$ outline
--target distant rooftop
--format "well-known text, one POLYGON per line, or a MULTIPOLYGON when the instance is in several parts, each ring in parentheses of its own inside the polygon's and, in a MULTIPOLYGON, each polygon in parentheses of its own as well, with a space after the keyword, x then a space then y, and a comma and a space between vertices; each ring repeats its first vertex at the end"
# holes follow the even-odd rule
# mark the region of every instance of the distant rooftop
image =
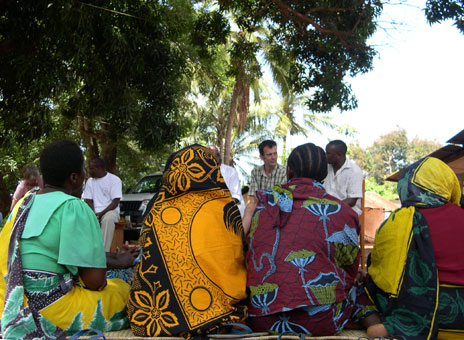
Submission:
POLYGON ((448 139, 447 143, 459 144, 464 145, 464 130, 463 130, 449 140, 448 139))

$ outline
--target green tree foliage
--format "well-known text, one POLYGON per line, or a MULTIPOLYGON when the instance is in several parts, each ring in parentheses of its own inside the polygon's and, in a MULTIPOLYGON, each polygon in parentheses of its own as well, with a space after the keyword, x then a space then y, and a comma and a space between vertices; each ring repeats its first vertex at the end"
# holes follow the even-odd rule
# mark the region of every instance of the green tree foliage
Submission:
POLYGON ((378 193, 387 199, 397 198, 396 189, 396 183, 388 182, 384 180, 397 171, 440 148, 442 145, 438 142, 420 139, 416 137, 411 140, 408 139, 406 130, 399 128, 398 129, 379 137, 372 145, 364 150, 357 143, 349 145, 350 157, 364 170, 366 181, 366 191, 373 191, 378 193))
MULTIPOLYGON (((249 140, 245 145, 253 145, 253 138, 247 138, 247 132, 262 133, 266 126, 258 127, 263 118, 248 117, 251 96, 259 100, 261 93, 257 81, 262 75, 263 61, 269 64, 282 96, 297 98, 304 93, 311 93, 303 100, 311 113, 329 112, 334 106, 346 111, 357 105, 345 78, 370 70, 375 52, 365 41, 373 32, 382 7, 380 1, 355 0, 305 1, 251 1, 231 0, 205 1, 185 0, 145 1, 113 0, 105 2, 73 1, 0 1, 0 147, 5 150, 24 150, 35 140, 39 149, 51 140, 64 137, 74 139, 82 145, 88 159, 98 155, 105 159, 109 170, 132 182, 144 172, 156 171, 169 152, 180 146, 179 141, 190 130, 208 133, 194 140, 209 142, 213 138, 208 123, 213 122, 216 142, 224 146, 226 162, 234 153, 234 140, 249 140), (207 101, 208 106, 198 105, 197 98, 207 101)), ((31 162, 12 152, 12 158, 18 159, 17 168, 7 170, 8 166, 0 164, 0 172, 10 183, 18 179, 19 165, 31 162)), ((290 107, 282 117, 291 132, 297 130, 290 107)))
POLYGON ((439 23, 445 20, 449 19, 454 21, 454 24, 460 32, 464 34, 464 1, 460 0, 456 1, 450 0, 427 0, 426 5, 425 13, 427 19, 430 24, 439 23))
POLYGON ((377 182, 382 183, 384 178, 389 176, 403 167, 407 164, 407 158, 408 140, 406 130, 402 129, 397 130, 382 136, 374 142, 374 144, 368 149, 371 154, 373 159, 372 168, 372 172, 377 182))
MULTIPOLYGON (((185 129, 179 114, 179 99, 189 87, 185 77, 189 75, 188 60, 191 56, 182 48, 189 40, 195 24, 194 12, 189 1, 154 2, 114 0, 101 6, 79 1, 53 2, 40 0, 31 2, 14 1, 2 2, 3 10, 0 19, 0 87, 1 91, 0 116, 6 129, 14 130, 16 140, 25 141, 49 135, 57 127, 53 118, 55 114, 67 117, 74 122, 73 129, 83 135, 84 146, 100 145, 94 153, 104 153, 102 149, 113 147, 123 136, 136 140, 140 147, 157 152, 173 144, 185 129)), ((114 164, 116 152, 109 149, 107 159, 114 164)), ((4 146, 5 138, 1 138, 0 144, 4 146)))
POLYGON ((39 150, 47 143, 58 138, 71 138, 81 144, 88 159, 99 156, 106 160, 108 170, 123 175, 123 182, 133 182, 144 172, 157 171, 160 160, 173 149, 189 127, 189 122, 183 119, 190 80, 194 66, 205 60, 201 50, 223 42, 228 30, 226 21, 216 12, 206 16, 197 13, 189 0, 145 1, 114 0, 107 2, 69 1, 58 2, 40 1, 0 1, 0 147, 7 157, 0 165, 1 188, 7 187, 11 193, 19 179, 22 165, 33 161, 37 156, 30 148, 36 144, 39 150), (203 39, 207 45, 200 45, 203 39))
MULTIPOLYGON (((305 117, 305 125, 312 129, 316 120, 314 113, 328 112, 335 107, 346 110, 356 107, 356 101, 344 79, 347 75, 352 76, 370 70, 375 51, 366 44, 366 39, 375 31, 375 21, 381 10, 381 2, 361 1, 350 2, 330 1, 322 5, 317 1, 228 1, 218 0, 219 7, 233 22, 234 30, 229 39, 229 65, 226 69, 226 74, 234 79, 229 108, 224 117, 227 126, 224 134, 218 136, 224 145, 224 161, 231 164, 232 144, 232 137, 244 132, 249 112, 250 88, 254 90, 254 96, 257 101, 260 97, 256 81, 262 76, 264 63, 268 66, 279 89, 284 102, 293 102, 305 92, 304 103, 312 114, 305 117)), ((292 117, 293 113, 283 107, 285 112, 277 110, 280 122, 276 132, 282 134, 285 130, 292 134, 304 132, 305 128, 298 125, 292 117)), ((326 122, 325 117, 319 120, 326 122)), ((286 134, 283 138, 285 143, 286 134)))
POLYGON ((372 177, 365 179, 365 191, 369 191, 374 192, 378 194, 384 198, 389 200, 393 200, 398 199, 398 196, 396 188, 397 187, 397 183, 391 182, 385 182, 382 184, 377 183, 372 177))
POLYGON ((367 45, 366 40, 374 33, 376 25, 375 21, 382 9, 381 1, 367 1, 363 0, 347 1, 334 0, 322 2, 312 0, 286 1, 280 0, 264 1, 218 0, 221 8, 232 12, 240 28, 246 32, 253 32, 264 27, 270 31, 272 54, 275 60, 284 59, 291 55, 290 84, 294 92, 298 94, 310 90, 312 94, 305 103, 311 112, 326 112, 336 107, 346 111, 357 106, 349 85, 343 79, 348 75, 352 76, 369 71, 372 66, 372 60, 375 54, 374 50, 367 45))
POLYGON ((408 141, 407 156, 407 163, 410 164, 416 161, 438 149, 443 146, 439 143, 435 141, 425 140, 420 139, 416 137, 408 141))

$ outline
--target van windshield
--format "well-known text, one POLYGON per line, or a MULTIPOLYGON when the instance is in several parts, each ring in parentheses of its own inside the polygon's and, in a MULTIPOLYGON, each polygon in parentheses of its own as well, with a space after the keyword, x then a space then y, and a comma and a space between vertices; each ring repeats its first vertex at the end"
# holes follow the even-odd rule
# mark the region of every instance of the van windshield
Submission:
POLYGON ((141 179, 130 191, 131 194, 142 193, 155 193, 160 190, 161 184, 162 175, 153 175, 151 176, 146 176, 141 179))

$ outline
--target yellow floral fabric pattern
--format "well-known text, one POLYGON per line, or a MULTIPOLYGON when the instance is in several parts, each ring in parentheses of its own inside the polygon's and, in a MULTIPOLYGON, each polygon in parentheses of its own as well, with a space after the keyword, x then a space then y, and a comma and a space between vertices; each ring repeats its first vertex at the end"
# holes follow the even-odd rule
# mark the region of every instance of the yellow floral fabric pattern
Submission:
POLYGON ((163 185, 146 217, 139 242, 143 249, 142 259, 137 268, 127 308, 132 331, 139 336, 161 336, 180 335, 186 337, 208 333, 224 323, 243 322, 247 315, 245 306, 240 303, 246 298, 246 269, 244 263, 243 240, 243 229, 238 209, 233 200, 220 173, 218 161, 208 149, 196 145, 184 149, 172 155, 168 160, 163 179, 163 185))

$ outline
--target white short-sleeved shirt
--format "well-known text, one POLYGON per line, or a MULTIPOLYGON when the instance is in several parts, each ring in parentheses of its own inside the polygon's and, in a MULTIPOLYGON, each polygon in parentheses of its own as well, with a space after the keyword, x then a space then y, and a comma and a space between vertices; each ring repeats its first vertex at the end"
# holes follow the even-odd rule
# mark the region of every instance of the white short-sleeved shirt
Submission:
POLYGON ((243 217, 244 210, 244 202, 241 190, 241 187, 239 178, 238 173, 236 169, 230 166, 221 163, 220 169, 221 173, 230 192, 233 198, 238 199, 240 203, 239 204, 239 209, 243 217))
MULTIPOLYGON (((94 210, 97 213, 102 211, 116 198, 122 198, 122 184, 121 180, 117 176, 108 172, 105 176, 101 178, 89 178, 86 183, 82 196, 83 199, 89 199, 93 200, 94 210)), ((114 210, 119 213, 120 211, 119 206, 114 210)))
POLYGON ((359 198, 353 208, 359 216, 362 212, 361 207, 362 190, 363 174, 361 168, 354 162, 350 160, 347 155, 345 162, 339 170, 334 174, 333 166, 329 164, 328 167, 328 174, 322 183, 328 193, 342 200, 349 198, 359 198))

